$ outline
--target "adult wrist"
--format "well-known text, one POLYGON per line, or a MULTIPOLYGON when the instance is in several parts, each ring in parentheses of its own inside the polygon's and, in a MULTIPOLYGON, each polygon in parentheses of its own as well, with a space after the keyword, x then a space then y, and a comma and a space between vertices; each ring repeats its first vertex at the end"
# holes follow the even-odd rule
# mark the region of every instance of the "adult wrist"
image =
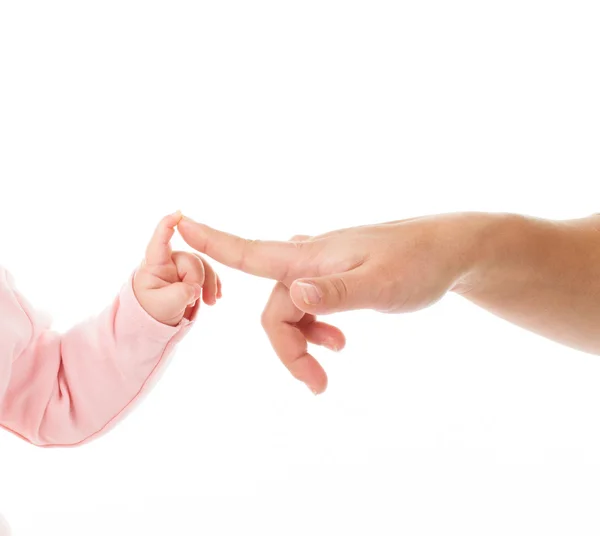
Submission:
POLYGON ((528 219, 520 215, 504 213, 465 213, 463 223, 459 232, 461 236, 459 241, 462 246, 461 254, 463 259, 456 281, 451 290, 458 294, 465 294, 480 290, 486 285, 493 284, 494 274, 501 266, 503 260, 512 255, 524 238, 528 219))

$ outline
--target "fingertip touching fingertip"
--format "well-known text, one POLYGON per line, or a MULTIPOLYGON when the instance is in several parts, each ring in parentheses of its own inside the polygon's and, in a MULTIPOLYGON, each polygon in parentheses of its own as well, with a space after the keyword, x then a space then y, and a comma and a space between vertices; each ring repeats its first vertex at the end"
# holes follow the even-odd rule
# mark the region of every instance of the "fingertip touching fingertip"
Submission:
POLYGON ((181 214, 181 217, 178 223, 179 225, 189 223, 196 223, 193 219, 188 216, 184 214, 181 214))
POLYGON ((179 223, 182 218, 182 214, 180 210, 176 210, 178 211, 172 213, 168 215, 163 218, 163 222, 169 226, 175 227, 173 226, 175 226, 179 223))

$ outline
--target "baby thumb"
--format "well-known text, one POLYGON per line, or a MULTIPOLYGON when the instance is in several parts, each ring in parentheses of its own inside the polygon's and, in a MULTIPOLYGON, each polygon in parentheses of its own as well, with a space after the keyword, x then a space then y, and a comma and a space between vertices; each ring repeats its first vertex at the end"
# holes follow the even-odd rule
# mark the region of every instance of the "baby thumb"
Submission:
POLYGON ((367 283, 363 274, 356 270, 349 272, 316 278, 295 280, 290 290, 292 300, 298 309, 311 314, 326 314, 357 309, 368 308, 369 300, 367 283))

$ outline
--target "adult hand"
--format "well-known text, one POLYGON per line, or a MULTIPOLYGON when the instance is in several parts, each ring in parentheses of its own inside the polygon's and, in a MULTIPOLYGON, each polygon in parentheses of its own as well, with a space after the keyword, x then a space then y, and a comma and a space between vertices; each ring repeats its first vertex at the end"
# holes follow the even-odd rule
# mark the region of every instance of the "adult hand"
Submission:
POLYGON ((263 325, 276 352, 295 378, 303 382, 316 394, 325 391, 327 377, 322 367, 307 350, 308 343, 320 344, 333 350, 340 350, 345 344, 345 337, 337 328, 316 320, 317 315, 357 309, 370 309, 390 313, 415 311, 435 303, 450 289, 462 283, 471 264, 469 257, 475 235, 474 228, 483 227, 482 218, 475 214, 454 214, 418 218, 382 224, 345 229, 314 237, 298 236, 287 242, 249 240, 216 230, 184 217, 178 226, 179 232, 190 246, 223 264, 256 276, 270 278, 277 281, 262 318, 263 325))

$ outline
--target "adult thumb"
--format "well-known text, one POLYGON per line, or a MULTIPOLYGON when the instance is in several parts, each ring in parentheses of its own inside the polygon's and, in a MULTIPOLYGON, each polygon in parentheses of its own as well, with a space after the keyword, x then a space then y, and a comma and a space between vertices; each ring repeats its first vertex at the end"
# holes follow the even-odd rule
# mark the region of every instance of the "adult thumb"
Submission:
POLYGON ((371 297, 365 273, 357 269, 352 271, 315 278, 295 280, 290 289, 290 294, 295 306, 306 313, 315 314, 326 314, 357 309, 369 308, 371 303, 371 297))

